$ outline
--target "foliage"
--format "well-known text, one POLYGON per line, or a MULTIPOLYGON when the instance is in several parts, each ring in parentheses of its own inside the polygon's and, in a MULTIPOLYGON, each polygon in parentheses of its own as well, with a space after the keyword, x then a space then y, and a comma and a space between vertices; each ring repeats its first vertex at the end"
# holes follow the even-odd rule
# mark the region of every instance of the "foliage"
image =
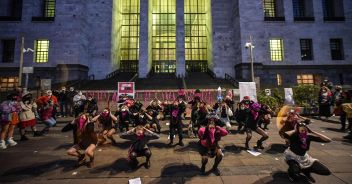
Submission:
POLYGON ((320 88, 316 85, 301 85, 293 87, 293 95, 295 102, 297 106, 306 107, 310 107, 314 104, 317 104, 318 97, 320 88))

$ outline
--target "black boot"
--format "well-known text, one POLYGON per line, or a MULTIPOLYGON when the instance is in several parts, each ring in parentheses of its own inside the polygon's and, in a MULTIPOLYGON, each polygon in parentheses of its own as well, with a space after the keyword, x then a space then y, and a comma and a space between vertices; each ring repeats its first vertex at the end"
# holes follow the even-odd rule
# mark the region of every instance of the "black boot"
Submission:
POLYGON ((255 149, 264 149, 263 144, 262 146, 262 141, 258 140, 257 142, 257 146, 256 144, 255 149))
POLYGON ((34 131, 33 133, 33 137, 36 137, 43 136, 42 132, 38 131, 34 131))
POLYGON ((201 174, 201 175, 205 175, 205 164, 202 164, 202 166, 200 170, 201 174))
POLYGON ((179 145, 183 147, 184 145, 183 141, 182 140, 181 138, 179 141, 179 145))
POLYGON ((22 135, 20 141, 25 141, 30 140, 24 135, 22 135))

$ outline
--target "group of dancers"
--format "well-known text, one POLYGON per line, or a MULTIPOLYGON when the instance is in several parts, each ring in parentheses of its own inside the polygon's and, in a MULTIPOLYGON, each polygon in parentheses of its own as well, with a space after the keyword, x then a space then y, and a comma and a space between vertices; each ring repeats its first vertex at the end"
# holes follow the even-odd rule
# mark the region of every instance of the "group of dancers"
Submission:
MULTIPOLYGON (((235 133, 246 133, 245 150, 250 148, 249 143, 252 137, 252 132, 258 133, 261 137, 253 148, 259 150, 264 149, 263 142, 269 138, 267 131, 273 111, 266 105, 255 102, 246 95, 235 108, 231 96, 227 96, 212 106, 201 99, 200 91, 196 90, 192 101, 186 102, 184 96, 180 95, 174 100, 161 102, 155 98, 145 109, 142 103, 137 100, 123 96, 118 102, 118 110, 114 113, 107 107, 98 112, 98 104, 91 95, 84 99, 82 93, 77 94, 76 102, 80 102, 75 107, 75 118, 61 130, 65 132, 72 131, 74 146, 67 150, 68 155, 77 157, 79 166, 86 162, 89 168, 94 166, 94 153, 97 146, 104 144, 110 140, 113 144, 117 142, 113 135, 120 131, 119 138, 133 140, 128 152, 131 167, 135 168, 138 164, 137 157, 145 156, 146 160, 144 166, 148 169, 151 165, 150 160, 152 153, 147 144, 150 140, 160 138, 161 129, 160 120, 169 120, 169 146, 174 145, 174 138, 177 131, 178 145, 183 146, 183 133, 185 114, 188 103, 191 107, 191 120, 188 126, 188 136, 193 137, 198 137, 198 149, 201 156, 201 174, 206 174, 206 167, 209 157, 214 158, 214 164, 210 172, 220 175, 218 167, 224 155, 219 144, 221 138, 231 133, 232 120, 236 120, 238 127, 235 133)), ((57 101, 49 89, 45 95, 33 101, 31 93, 24 94, 20 101, 16 95, 9 95, 7 100, 1 104, 1 123, 2 127, 0 147, 5 150, 7 145, 12 146, 17 144, 13 139, 13 130, 19 123, 21 139, 24 139, 26 127, 31 127, 35 136, 41 136, 49 131, 50 127, 55 126, 56 121, 52 114, 57 101), (44 129, 39 132, 36 128, 36 119, 42 120, 46 125, 44 129)), ((331 172, 321 163, 307 154, 311 141, 331 142, 329 138, 308 128, 309 120, 300 116, 294 111, 290 111, 287 116, 282 122, 283 126, 280 130, 280 135, 286 140, 287 148, 284 154, 289 167, 288 171, 290 180, 295 181, 301 171, 311 180, 314 181, 310 173, 327 175, 331 172)))

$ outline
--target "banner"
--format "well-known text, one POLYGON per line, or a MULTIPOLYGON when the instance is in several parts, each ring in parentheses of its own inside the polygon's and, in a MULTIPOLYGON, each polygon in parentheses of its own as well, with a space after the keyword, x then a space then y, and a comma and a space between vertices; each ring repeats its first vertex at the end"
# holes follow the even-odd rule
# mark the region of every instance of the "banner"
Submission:
POLYGON ((284 88, 285 96, 285 104, 287 104, 294 105, 295 103, 294 104, 293 93, 293 89, 291 88, 284 88))
POLYGON ((125 95, 125 94, 129 96, 130 97, 134 98, 135 96, 135 83, 133 82, 118 82, 118 97, 120 97, 120 95, 125 95))
POLYGON ((244 96, 249 96, 250 98, 250 100, 252 100, 256 102, 257 102, 256 86, 255 82, 239 82, 239 88, 240 96, 240 100, 242 100, 244 96))

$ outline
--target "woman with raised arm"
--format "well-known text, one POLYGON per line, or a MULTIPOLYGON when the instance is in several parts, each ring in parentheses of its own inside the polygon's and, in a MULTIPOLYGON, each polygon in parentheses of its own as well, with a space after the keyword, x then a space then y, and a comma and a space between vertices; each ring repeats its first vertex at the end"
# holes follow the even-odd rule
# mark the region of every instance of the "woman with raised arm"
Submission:
POLYGON ((311 141, 322 142, 331 142, 330 138, 317 132, 311 130, 304 122, 296 123, 295 129, 284 133, 284 137, 289 140, 289 148, 286 149, 284 153, 285 160, 289 166, 288 172, 290 181, 296 181, 298 178, 300 172, 302 172, 311 182, 315 182, 314 178, 311 175, 311 173, 315 173, 321 175, 329 175, 331 174, 330 170, 316 159, 311 157, 307 152, 309 151, 311 141))
POLYGON ((134 168, 138 165, 138 162, 137 157, 145 156, 146 158, 145 168, 150 168, 151 162, 150 164, 151 152, 147 144, 150 140, 155 139, 159 139, 159 135, 147 129, 141 125, 139 125, 131 130, 120 135, 121 139, 127 139, 133 141, 133 142, 129 149, 129 158, 131 166, 134 168))
POLYGON ((218 166, 222 160, 223 154, 220 147, 218 143, 220 141, 221 137, 225 136, 229 133, 226 130, 218 126, 217 127, 215 123, 218 119, 218 117, 213 115, 208 117, 208 125, 205 127, 201 127, 198 132, 199 142, 199 152, 202 157, 202 161, 201 174, 204 175, 205 173, 205 168, 209 157, 212 158, 216 157, 215 158, 214 164, 211 170, 213 172, 217 175, 220 175, 220 171, 218 170, 218 166))
POLYGON ((96 116, 92 119, 93 123, 94 121, 98 121, 102 129, 100 133, 100 137, 101 136, 103 140, 102 142, 104 143, 106 139, 105 137, 109 138, 112 142, 113 143, 117 142, 113 139, 113 134, 117 133, 116 132, 116 130, 115 123, 117 122, 117 118, 111 113, 109 108, 105 108, 102 113, 96 116))

